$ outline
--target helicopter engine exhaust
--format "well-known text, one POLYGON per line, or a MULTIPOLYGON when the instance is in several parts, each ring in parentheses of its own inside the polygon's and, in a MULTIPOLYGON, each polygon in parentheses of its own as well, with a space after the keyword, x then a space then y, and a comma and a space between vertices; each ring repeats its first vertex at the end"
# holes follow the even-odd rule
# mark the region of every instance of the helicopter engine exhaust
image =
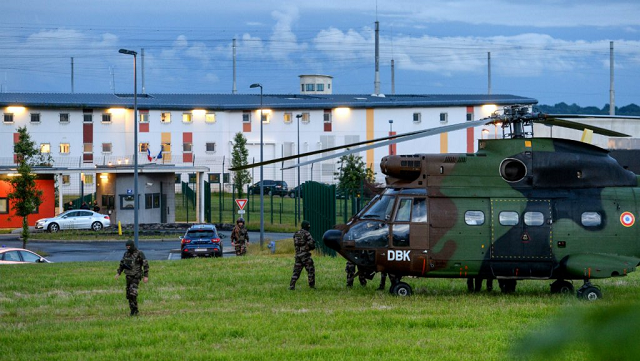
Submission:
POLYGON ((395 178, 410 181, 417 179, 421 173, 422 169, 422 160, 424 155, 417 154, 415 155, 391 155, 383 157, 380 164, 381 171, 386 175, 395 178))

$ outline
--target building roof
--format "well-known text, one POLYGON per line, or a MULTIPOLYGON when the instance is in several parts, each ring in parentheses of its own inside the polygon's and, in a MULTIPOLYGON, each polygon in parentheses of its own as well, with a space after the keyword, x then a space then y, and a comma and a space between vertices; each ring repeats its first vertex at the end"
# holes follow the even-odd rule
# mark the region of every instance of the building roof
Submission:
MULTIPOLYGON (((289 94, 263 94, 262 99, 263 108, 284 110, 291 109, 323 109, 340 107, 357 108, 396 108, 419 107, 476 106, 488 104, 502 105, 519 104, 529 105, 537 104, 537 99, 505 94, 404 94, 400 95, 340 94, 317 94, 311 95, 289 94)), ((259 94, 138 94, 138 109, 161 110, 171 109, 180 110, 204 109, 211 110, 254 110, 260 108, 261 100, 259 94)), ((111 108, 116 107, 133 108, 134 98, 132 94, 90 94, 68 93, 0 93, 0 106, 23 106, 33 108, 111 108)))

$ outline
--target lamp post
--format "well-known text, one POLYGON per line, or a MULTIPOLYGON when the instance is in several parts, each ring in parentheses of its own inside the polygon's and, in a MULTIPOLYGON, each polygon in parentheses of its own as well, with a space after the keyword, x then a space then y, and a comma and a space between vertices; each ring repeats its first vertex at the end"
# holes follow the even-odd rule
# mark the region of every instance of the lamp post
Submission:
POLYGON ((297 161, 298 165, 297 170, 297 197, 296 201, 297 211, 295 219, 295 224, 297 227, 297 222, 300 217, 300 197, 301 193, 300 182, 301 177, 300 176, 300 165, 299 167, 300 159, 299 157, 300 153, 300 129, 299 127, 300 123, 300 119, 303 115, 301 114, 296 115, 297 121, 297 152, 298 156, 297 161))
MULTIPOLYGON (((395 145, 393 144, 389 144, 389 155, 395 155, 395 145)), ((393 120, 390 119, 388 122, 389 122, 390 126, 389 136, 391 136, 395 135, 392 130, 393 120)))
POLYGON ((137 155, 138 137, 138 129, 137 106, 137 63, 136 65, 137 52, 125 49, 120 49, 119 53, 133 56, 134 72, 134 119, 133 123, 134 127, 134 145, 133 149, 134 153, 133 155, 134 161, 134 243, 136 248, 138 248, 139 229, 138 208, 139 210, 138 189, 138 159, 137 155))
MULTIPOLYGON (((260 169, 260 248, 263 249, 264 237, 264 192, 263 171, 263 167, 261 164, 260 169)), ((262 119, 263 95, 263 89, 262 85, 258 83, 250 84, 250 88, 260 88, 260 116, 259 120, 260 124, 260 162, 263 163, 263 123, 262 119)))

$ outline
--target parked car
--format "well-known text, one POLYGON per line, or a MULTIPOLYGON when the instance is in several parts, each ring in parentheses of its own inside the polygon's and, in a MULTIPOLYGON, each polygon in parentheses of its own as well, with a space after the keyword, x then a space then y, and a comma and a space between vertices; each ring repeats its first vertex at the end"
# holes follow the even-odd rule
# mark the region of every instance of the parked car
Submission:
MULTIPOLYGON (((275 195, 284 196, 288 194, 288 184, 284 181, 264 180, 264 195, 275 195)), ((260 194, 260 182, 256 182, 256 183, 250 186, 247 193, 254 194, 260 194)))
POLYGON ((25 249, 19 248, 0 248, 0 264, 10 264, 33 263, 51 263, 50 261, 34 252, 25 249))
POLYGON ((300 188, 300 198, 304 198, 304 184, 299 185, 289 190, 288 194, 290 198, 296 198, 298 195, 298 188, 300 188))
POLYGON ((62 213, 55 217, 41 219, 36 222, 35 228, 46 230, 50 232, 56 232, 60 230, 77 229, 88 229, 98 231, 106 227, 110 226, 110 220, 109 216, 88 210, 71 210, 62 213))
POLYGON ((223 246, 215 226, 210 224, 192 225, 186 232, 185 235, 180 237, 181 241, 181 258, 189 258, 201 256, 208 257, 222 257, 223 253, 223 246))

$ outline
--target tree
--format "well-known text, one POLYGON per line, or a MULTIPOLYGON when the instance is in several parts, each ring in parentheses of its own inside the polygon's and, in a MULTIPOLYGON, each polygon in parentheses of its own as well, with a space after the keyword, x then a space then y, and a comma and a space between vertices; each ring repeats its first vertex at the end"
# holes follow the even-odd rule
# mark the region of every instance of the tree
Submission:
POLYGON ((25 248, 29 238, 28 219, 29 215, 35 213, 36 209, 42 204, 42 191, 37 189, 36 184, 36 175, 31 172, 33 165, 51 165, 51 159, 49 155, 41 155, 35 144, 30 138, 25 126, 17 129, 19 136, 19 140, 14 146, 14 151, 18 165, 17 170, 19 176, 9 179, 13 190, 8 196, 9 200, 13 201, 12 208, 16 216, 22 217, 22 230, 23 248, 25 248))
POLYGON ((340 166, 338 175, 338 190, 342 191, 345 195, 361 188, 365 182, 373 183, 374 179, 374 173, 372 169, 366 166, 360 155, 351 154, 340 157, 340 166))
MULTIPOLYGON (((248 164, 248 150, 246 147, 247 140, 241 132, 237 132, 235 136, 233 142, 232 156, 231 163, 231 167, 240 167, 248 164)), ((244 194, 244 186, 250 183, 251 179, 249 171, 245 169, 234 172, 233 180, 238 193, 238 198, 243 198, 244 194)))

